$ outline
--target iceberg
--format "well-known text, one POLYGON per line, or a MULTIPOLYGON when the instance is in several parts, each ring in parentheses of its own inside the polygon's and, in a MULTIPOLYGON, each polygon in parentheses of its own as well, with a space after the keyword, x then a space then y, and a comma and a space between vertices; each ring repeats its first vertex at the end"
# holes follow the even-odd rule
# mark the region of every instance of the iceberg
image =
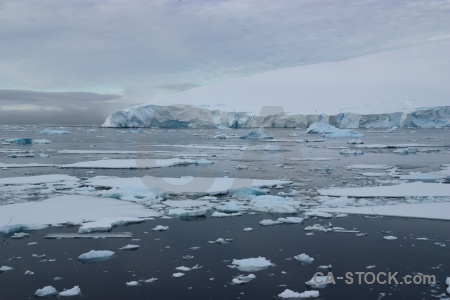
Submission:
POLYGON ((65 290, 59 293, 59 296, 66 297, 72 297, 81 295, 81 288, 80 290, 79 286, 75 286, 71 289, 65 290))
POLYGON ((294 259, 300 262, 307 264, 314 262, 314 258, 313 258, 308 255, 304 253, 301 254, 296 256, 294 256, 294 259))
POLYGON ((40 289, 36 290, 35 295, 37 297, 44 297, 58 294, 57 290, 52 286, 46 286, 40 289))
POLYGON ((115 112, 105 120, 103 127, 138 127, 183 128, 306 128, 316 122, 326 123, 339 128, 403 128, 407 127, 430 128, 450 126, 450 107, 448 103, 450 89, 446 80, 450 75, 450 65, 443 63, 450 60, 449 39, 443 40, 396 50, 366 55, 346 60, 314 64, 282 69, 225 81, 189 90, 173 96, 115 112))
POLYGON ((296 299, 300 298, 304 299, 317 298, 319 297, 319 292, 314 290, 307 291, 300 293, 293 291, 289 289, 286 289, 286 290, 278 295, 279 298, 286 299, 290 299, 294 298, 296 299))

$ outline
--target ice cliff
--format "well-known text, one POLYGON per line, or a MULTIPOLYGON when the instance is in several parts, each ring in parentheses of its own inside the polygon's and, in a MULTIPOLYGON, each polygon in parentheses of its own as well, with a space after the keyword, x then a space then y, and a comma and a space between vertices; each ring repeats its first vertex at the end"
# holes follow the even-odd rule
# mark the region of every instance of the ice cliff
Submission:
POLYGON ((224 126, 233 128, 268 127, 305 128, 315 122, 319 121, 343 128, 436 127, 450 127, 450 86, 447 81, 450 76, 450 39, 397 50, 367 55, 343 61, 321 63, 277 70, 255 75, 221 82, 194 89, 150 103, 115 112, 104 122, 103 127, 150 127, 173 128, 202 128, 224 126))

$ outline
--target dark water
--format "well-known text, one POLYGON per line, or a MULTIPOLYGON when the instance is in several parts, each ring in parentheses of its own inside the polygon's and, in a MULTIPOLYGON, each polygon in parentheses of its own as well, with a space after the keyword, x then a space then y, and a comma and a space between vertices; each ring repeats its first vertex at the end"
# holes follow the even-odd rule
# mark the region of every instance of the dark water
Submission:
MULTIPOLYGON (((0 274, 0 299, 32 299, 35 290, 51 284, 59 291, 79 285, 84 299, 273 299, 287 288, 299 292, 310 289, 304 284, 319 270, 317 266, 332 264, 334 277, 344 276, 346 272, 400 272, 399 278, 417 273, 436 276, 436 285, 414 285, 346 284, 341 280, 320 290, 320 299, 379 299, 382 292, 386 295, 380 299, 434 299, 445 291, 445 278, 450 276, 450 222, 413 219, 348 217, 331 219, 333 225, 363 231, 367 236, 357 237, 351 233, 330 233, 316 232, 311 236, 305 235, 304 227, 318 223, 326 226, 329 220, 309 219, 302 225, 259 226, 259 220, 278 216, 258 215, 245 215, 241 217, 221 219, 208 218, 190 221, 161 219, 112 229, 117 232, 130 231, 138 241, 127 239, 73 239, 55 240, 43 239, 47 233, 64 232, 76 232, 79 227, 63 227, 31 232, 28 238, 16 240, 4 235, 0 248, 0 265, 12 266, 14 270, 0 274), (244 273, 227 267, 231 260, 262 256, 272 261, 277 266, 254 273, 257 278, 244 285, 230 285, 233 277, 244 273), (117 252, 113 259, 96 264, 81 264, 77 259, 78 255, 91 250, 112 250, 117 252), (181 278, 172 278, 177 266, 191 267, 196 264, 202 265, 202 269, 189 271, 181 278), (312 264, 302 265, 291 258, 304 252, 316 259, 312 264), (128 288, 125 283, 134 280, 148 279, 156 276, 158 281, 128 288), (233 238, 233 243, 224 245, 208 244, 209 240, 220 238, 233 238), (134 251, 116 250, 127 244, 139 244, 141 249, 134 251), (170 229, 164 232, 150 232, 155 225, 168 225, 170 229), (53 262, 41 262, 31 254, 46 254, 46 259, 57 259, 53 262), (381 237, 393 234, 399 240, 387 241, 381 237), (202 246, 196 252, 187 249, 194 246, 202 246), (35 272, 34 276, 23 275, 26 270, 35 272), (243 232, 244 227, 253 227, 253 232, 243 232), (184 255, 193 255, 195 259, 183 260, 184 255), (28 242, 38 242, 38 246, 26 246, 28 242), (428 237, 428 241, 414 240, 419 237, 428 237), (445 243, 448 247, 440 247, 434 242, 445 243), (53 277, 63 277, 61 281, 54 281, 53 277), (365 269, 370 265, 376 265, 374 269, 365 269)), ((365 155, 348 157, 339 154, 339 150, 329 147, 347 147, 347 139, 330 139, 323 142, 273 142, 250 141, 233 138, 220 140, 206 138, 216 134, 241 135, 249 130, 145 130, 141 134, 126 130, 92 128, 65 128, 74 134, 61 136, 43 136, 38 133, 41 127, 1 127, 1 138, 29 137, 50 139, 52 144, 23 146, 15 145, 5 146, 1 149, 23 149, 48 154, 49 158, 10 158, 1 152, 2 163, 43 163, 64 164, 105 158, 171 158, 179 154, 200 154, 213 161, 214 165, 177 167, 145 170, 95 170, 95 174, 85 174, 89 170, 49 168, 29 168, 0 170, 0 177, 48 174, 65 174, 81 177, 89 177, 101 175, 128 177, 145 175, 164 176, 180 176, 231 177, 273 179, 286 178, 305 185, 305 189, 336 185, 373 185, 377 179, 392 179, 388 177, 375 178, 360 176, 361 171, 349 170, 344 167, 351 164, 383 164, 397 166, 403 174, 413 171, 428 172, 438 170, 441 164, 449 163, 449 147, 436 147, 432 145, 449 145, 449 129, 399 130, 391 133, 383 131, 364 131, 363 142, 386 144, 410 143, 431 144, 420 151, 406 155, 393 154, 391 149, 365 150, 365 155), (203 145, 278 145, 284 152, 197 149, 173 146, 190 144, 203 145), (127 154, 63 154, 56 152, 63 149, 153 151, 170 151, 165 153, 127 154), (328 157, 331 161, 293 161, 289 158, 307 158, 328 157), (247 169, 236 170, 235 165, 247 165, 247 169)), ((267 129, 266 133, 278 139, 320 139, 301 130, 267 129)), ((41 197, 30 196, 30 201, 41 197)))
POLYGON ((55 228, 32 232, 28 238, 14 241, 5 236, 0 248, 0 262, 16 269, 0 275, 1 299, 16 299, 33 298, 34 291, 47 285, 52 285, 59 291, 79 285, 85 299, 272 299, 287 288, 301 292, 308 289, 305 284, 317 271, 328 272, 316 268, 320 265, 332 265, 333 276, 343 276, 347 272, 400 272, 399 279, 406 275, 412 275, 416 272, 436 276, 437 285, 387 285, 347 284, 342 280, 319 290, 321 299, 378 299, 380 293, 386 293, 385 299, 429 299, 445 291, 445 279, 450 273, 450 249, 437 246, 435 242, 449 243, 450 222, 412 219, 348 217, 332 219, 333 225, 357 229, 368 234, 359 238, 351 233, 332 233, 316 232, 311 236, 305 235, 304 226, 318 223, 326 225, 328 221, 317 219, 308 219, 305 225, 288 225, 265 227, 257 225, 260 220, 275 216, 261 215, 248 215, 226 219, 207 218, 199 221, 167 220, 161 219, 114 229, 114 231, 130 231, 138 241, 127 239, 66 239, 56 240, 44 239, 45 234, 57 232, 76 232, 77 228, 55 228), (230 285, 232 278, 244 273, 227 267, 232 259, 264 256, 277 266, 254 273, 257 278, 244 285, 230 285), (95 264, 82 264, 76 259, 79 255, 92 249, 116 251, 116 255, 113 259, 95 264), (177 266, 191 267, 198 263, 202 269, 189 271, 181 278, 172 278, 177 266), (302 265, 291 258, 304 252, 316 259, 312 264, 302 265), (125 283, 134 280, 148 279, 156 276, 158 281, 128 288, 125 283), (220 237, 233 238, 233 242, 225 245, 209 244, 209 240, 215 240, 220 237), (134 251, 117 250, 128 243, 141 245, 139 249, 134 251), (159 224, 169 226, 169 230, 164 232, 153 232, 149 230, 159 224), (32 254, 46 254, 46 259, 57 259, 53 262, 39 262, 32 254), (400 239, 392 241, 383 240, 384 231, 389 231, 400 239), (36 272, 34 276, 22 275, 27 269, 36 272), (417 241, 416 237, 428 237, 430 241, 417 241), (193 255, 194 259, 182 260, 184 255, 193 255), (254 227, 253 231, 243 232, 244 227, 254 227), (194 251, 187 249, 194 246, 201 246, 199 250, 194 251), (30 242, 39 242, 33 246, 26 246, 30 242), (61 281, 54 281, 53 277, 62 277, 61 281), (372 270, 365 269, 370 265, 376 265, 372 270))

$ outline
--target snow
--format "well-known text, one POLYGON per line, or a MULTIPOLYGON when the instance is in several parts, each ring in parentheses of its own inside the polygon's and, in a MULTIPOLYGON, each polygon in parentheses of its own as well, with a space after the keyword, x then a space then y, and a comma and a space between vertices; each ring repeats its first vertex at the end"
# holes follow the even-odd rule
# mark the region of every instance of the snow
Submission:
POLYGON ((52 286, 46 286, 42 288, 37 290, 36 291, 34 295, 37 297, 44 297, 58 294, 57 290, 52 286))
POLYGON ((236 268, 241 271, 246 272, 250 272, 259 271, 275 265, 269 260, 263 257, 257 257, 257 258, 237 259, 233 259, 231 268, 236 268))
POLYGON ((62 130, 56 130, 48 129, 44 129, 39 132, 40 134, 49 135, 60 135, 71 134, 71 132, 70 131, 62 130))
POLYGON ((141 205, 118 200, 76 195, 64 195, 38 202, 32 202, 18 203, 0 206, 0 232, 11 232, 12 230, 41 229, 47 224, 64 224, 69 222, 75 224, 80 224, 84 221, 88 220, 95 221, 105 218, 120 218, 127 217, 140 218, 160 216, 160 214, 141 205))
POLYGON ((77 296, 81 295, 81 288, 80 290, 79 286, 75 286, 71 289, 65 290, 59 293, 59 296, 65 296, 70 297, 77 296))
POLYGON ((173 158, 171 159, 108 159, 93 161, 86 161, 69 164, 59 165, 60 168, 70 168, 93 169, 142 169, 157 168, 177 166, 182 165, 197 164, 197 160, 173 158))
POLYGON ((427 219, 450 220, 450 202, 444 202, 442 203, 431 203, 409 204, 402 204, 381 206, 359 207, 331 208, 319 209, 324 211, 336 213, 344 213, 355 214, 370 215, 391 216, 400 217, 423 218, 427 219))
POLYGON ((361 197, 409 197, 407 196, 426 197, 432 196, 439 197, 450 197, 450 189, 447 184, 435 183, 412 182, 410 183, 405 183, 397 185, 389 186, 364 187, 350 188, 318 189, 318 191, 321 195, 336 196, 361 197))
POLYGON ((320 297, 319 296, 319 292, 314 290, 306 291, 301 293, 295 292, 289 289, 286 289, 286 290, 278 295, 278 297, 283 298, 281 299, 303 298, 307 299, 320 297))
POLYGON ((448 114, 444 110, 440 113, 436 110, 419 110, 423 108, 448 106, 450 91, 447 80, 450 76, 450 67, 446 62, 450 60, 449 39, 401 49, 366 55, 347 60, 314 64, 277 70, 221 82, 186 91, 174 96, 154 101, 150 104, 137 106, 116 112, 109 116, 103 125, 107 127, 210 127, 215 126, 238 127, 307 127, 310 120, 319 121, 321 116, 326 120, 331 120, 337 127, 358 128, 386 128, 411 126, 422 127, 449 126, 448 114), (261 109, 265 107, 272 107, 275 103, 280 109, 261 109), (302 95, 300 101, 297 95, 302 95), (282 110, 288 113, 283 115, 282 110))
POLYGON ((303 263, 307 263, 306 264, 314 262, 314 258, 313 258, 308 255, 304 253, 303 253, 301 254, 300 254, 296 256, 294 256, 294 259, 303 263))
POLYGON ((103 218, 96 221, 84 223, 81 225, 78 231, 80 233, 89 233, 96 232, 109 231, 115 226, 125 225, 133 223, 139 223, 144 221, 144 219, 133 217, 111 217, 109 218, 103 218))
POLYGON ((94 262, 106 260, 111 258, 114 257, 115 253, 115 252, 108 250, 92 250, 88 252, 81 254, 78 258, 78 260, 85 261, 96 261, 94 262))

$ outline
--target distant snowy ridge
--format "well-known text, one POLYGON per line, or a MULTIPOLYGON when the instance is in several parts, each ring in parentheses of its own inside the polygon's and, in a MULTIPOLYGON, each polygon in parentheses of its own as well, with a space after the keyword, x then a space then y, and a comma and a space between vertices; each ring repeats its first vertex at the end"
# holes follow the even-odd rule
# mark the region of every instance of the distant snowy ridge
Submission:
POLYGON ((168 98, 114 112, 104 123, 103 127, 152 127, 175 128, 202 128, 222 126, 247 128, 254 127, 294 127, 305 128, 315 122, 320 121, 342 128, 386 128, 395 126, 400 127, 450 127, 450 86, 447 82, 450 77, 450 39, 412 47, 363 56, 343 61, 316 64, 277 70, 242 78, 225 81, 190 90, 168 98))

